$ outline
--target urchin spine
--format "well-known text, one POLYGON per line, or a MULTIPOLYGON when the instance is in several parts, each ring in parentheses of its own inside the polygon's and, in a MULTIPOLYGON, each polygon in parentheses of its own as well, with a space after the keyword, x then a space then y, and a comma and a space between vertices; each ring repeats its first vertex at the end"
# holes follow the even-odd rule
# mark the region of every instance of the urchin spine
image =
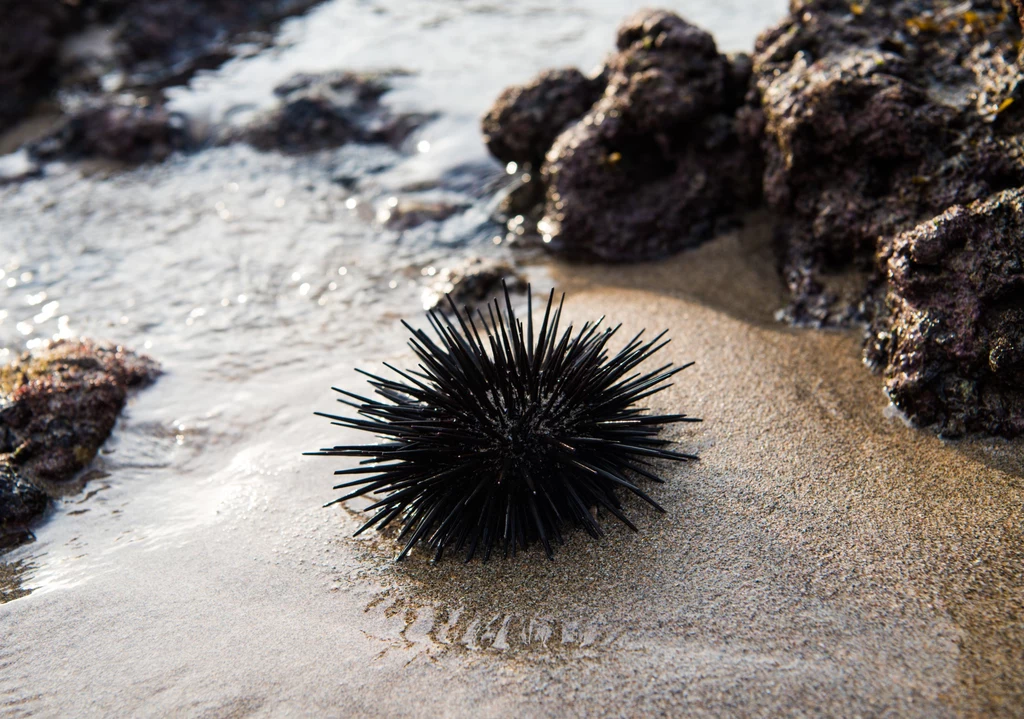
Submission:
POLYGON ((604 508, 635 531, 615 491, 620 486, 664 512, 633 480, 636 475, 661 483, 651 460, 686 461, 697 457, 665 448, 670 442, 657 436, 663 425, 700 420, 681 414, 649 415, 635 404, 669 387, 667 380, 693 363, 677 367, 667 364, 647 373, 632 371, 666 345, 665 331, 645 342, 639 333, 611 358, 606 345, 620 327, 600 330, 603 319, 585 323, 574 336, 572 325, 559 335, 564 295, 556 307, 552 290, 538 332, 534 332, 531 292, 528 287, 526 327, 516 316, 506 288, 503 311, 497 299, 475 318, 448 300, 454 322, 436 310, 426 316, 438 340, 402 321, 412 335, 409 345, 421 362, 416 370, 401 370, 384 363, 397 377, 390 379, 362 371, 380 399, 370 399, 336 387, 340 402, 357 410, 358 418, 317 412, 337 425, 374 433, 385 441, 370 445, 339 445, 308 454, 364 458, 358 466, 336 471, 335 475, 365 475, 334 487, 351 491, 325 506, 368 494, 382 497, 365 509, 374 514, 356 533, 400 521, 401 560, 418 542, 429 545, 439 560, 446 548, 465 550, 467 562, 482 547, 485 562, 500 541, 506 555, 538 538, 552 558, 552 540, 561 543, 563 525, 580 525, 595 539, 603 534, 592 509, 604 508))

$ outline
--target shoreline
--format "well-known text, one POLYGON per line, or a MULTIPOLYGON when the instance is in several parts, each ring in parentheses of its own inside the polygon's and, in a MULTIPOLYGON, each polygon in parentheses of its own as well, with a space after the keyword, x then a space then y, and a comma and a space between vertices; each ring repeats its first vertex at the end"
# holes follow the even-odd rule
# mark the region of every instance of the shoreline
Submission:
MULTIPOLYGON (((241 511, 236 500, 216 502, 217 511, 175 542, 120 549, 119 559, 102 559, 86 579, 0 607, 11 625, 17 675, 33 678, 30 686, 0 688, 38 697, 38 710, 55 713, 82 706, 59 690, 72 675, 89 687, 93 706, 107 712, 175 711, 223 708, 244 687, 245 701, 272 713, 300 713, 345 704, 355 714, 385 711, 403 716, 461 712, 616 715, 619 707, 710 716, 724 711, 785 714, 895 711, 904 716, 942 716, 978 712, 1013 713, 1021 698, 1024 636, 1013 618, 1021 609, 1022 443, 1018 440, 944 440, 884 417, 885 402, 850 333, 801 331, 735 318, 736 308, 717 307, 715 272, 686 298, 660 293, 652 276, 692 271, 678 262, 615 269, 617 288, 601 276, 609 268, 574 268, 565 311, 574 321, 605 313, 628 329, 671 329, 666 359, 699 362, 653 405, 678 407, 705 420, 678 433, 684 451, 697 450, 701 462, 670 469, 668 484, 650 489, 668 515, 632 508, 639 534, 614 526, 600 543, 575 532, 551 563, 536 546, 513 561, 429 564, 422 552, 394 565, 388 539, 351 539, 355 507, 318 510, 331 470, 323 461, 294 459, 324 427, 301 414, 285 433, 263 430, 216 483, 273 508, 272 514, 241 511), (59 636, 61 669, 53 652, 30 652, 42 636, 59 636), (180 634, 175 646, 151 654, 149 641, 180 634), (121 578, 114 587, 97 579, 116 565, 121 578), (95 624, 98 620, 119 626, 116 640, 95 624), (89 608, 86 621, 66 608, 89 608), (166 689, 153 704, 156 678, 166 689)), ((762 271, 755 254, 748 263, 720 262, 718 271, 753 279, 762 271)), ((708 243, 703 259, 731 257, 735 233, 708 243)), ((320 371, 291 385, 296 392, 326 378, 320 371)), ((186 474, 185 486, 208 487, 211 478, 186 474)))
MULTIPOLYGON (((73 485, 87 489, 54 503, 36 529, 37 541, 0 557, 0 706, 18 715, 385 716, 848 715, 930 717, 1021 714, 1024 703, 1024 437, 942 439, 938 427, 912 428, 866 365, 862 329, 799 329, 778 320, 793 294, 794 256, 781 256, 780 216, 770 202, 744 215, 744 225, 665 259, 635 264, 567 264, 531 244, 513 186, 534 202, 544 169, 488 159, 477 122, 497 91, 549 66, 618 67, 623 111, 646 96, 641 76, 692 85, 707 70, 733 79, 759 71, 780 113, 799 95, 794 138, 821 120, 846 118, 846 84, 801 84, 808 53, 794 45, 758 70, 730 52, 689 77, 690 50, 655 51, 629 29, 627 48, 608 56, 624 8, 616 3, 459 7, 437 1, 391 8, 327 1, 282 25, 280 38, 168 92, 166 109, 195 117, 202 127, 243 126, 277 102, 272 87, 305 76, 285 108, 345 109, 349 91, 374 87, 350 74, 413 67, 363 118, 368 126, 393 120, 413 133, 390 144, 352 141, 306 153, 234 142, 103 173, 104 160, 57 161, 0 188, 3 205, 2 355, 42 344, 57 333, 103 338, 153 354, 168 371, 152 388, 133 396, 100 453, 73 485), (646 405, 704 419, 666 432, 701 461, 664 467, 666 485, 640 484, 668 513, 622 497, 638 534, 610 521, 598 542, 576 529, 550 562, 537 544, 510 560, 432 563, 421 549, 397 564, 394 531, 353 538, 369 499, 324 508, 344 460, 302 456, 305 451, 361 438, 312 414, 335 406, 331 385, 365 393, 362 370, 416 366, 399 319, 425 329, 421 304, 472 258, 528 273, 536 297, 566 291, 566 320, 623 322, 618 338, 666 329, 671 342, 652 362, 695 363, 646 405), (653 74, 627 72, 633 62, 650 63, 653 74), (508 27, 520 31, 510 57, 508 27)), ((843 213, 824 212, 820 240, 862 231, 868 208, 841 199, 879 199, 893 187, 855 184, 891 167, 861 165, 872 153, 819 153, 814 143, 799 146, 806 165, 786 180, 843 213)), ((785 14, 782 2, 757 5, 738 17, 730 6, 681 2, 673 9, 715 32, 723 51, 754 47, 760 18, 785 14)), ((876 21, 899 4, 813 7, 777 26, 825 44, 876 21)), ((818 290, 849 304, 884 266, 854 262, 840 275, 811 264, 805 279, 828 279, 818 290)), ((943 50, 943 38, 1000 30, 972 11, 948 28, 907 25, 914 46, 943 50)), ((862 124, 888 145, 896 130, 927 136, 904 122, 902 95, 867 94, 885 100, 862 124)), ((650 147, 627 142, 596 163, 600 173, 643 170, 650 147)), ((887 45, 887 62, 858 65, 852 83, 916 66, 887 45)), ((894 244, 897 258, 961 236, 923 233, 894 244)), ((636 15, 674 28, 683 48, 712 37, 670 17, 636 15)), ((730 92, 705 129, 753 108, 730 92)), ((997 103, 997 134, 1018 126, 1020 105, 997 103)), ((811 59, 834 71, 848 57, 842 44, 811 59)), ((595 218, 608 239, 633 248, 623 225, 595 218)), ((969 213, 995 234, 999 203, 969 213)), ((909 164, 901 170, 914 192, 931 192, 909 164)), ((994 358, 1006 377, 1013 347, 998 345, 994 358)), ((685 184, 708 179, 680 164, 673 172, 685 184)), ((628 188, 600 198, 630 205, 628 188)), ((593 126, 580 119, 579 137, 594 143, 593 126)), ((663 185, 663 200, 674 206, 681 193, 663 185)), ((477 284, 495 283, 493 268, 477 284)))

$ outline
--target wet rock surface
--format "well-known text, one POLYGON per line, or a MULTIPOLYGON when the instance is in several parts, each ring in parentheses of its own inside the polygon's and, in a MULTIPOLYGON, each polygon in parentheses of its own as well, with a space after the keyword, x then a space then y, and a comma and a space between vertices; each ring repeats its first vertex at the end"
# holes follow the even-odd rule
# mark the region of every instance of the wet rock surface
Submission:
POLYGON ((877 320, 867 354, 875 366, 883 369, 886 391, 893 403, 919 425, 935 424, 946 437, 976 431, 1012 436, 1024 434, 1024 188, 1004 191, 968 206, 958 205, 894 238, 888 258, 887 312, 877 320))
POLYGON ((432 115, 412 113, 394 113, 381 102, 382 96, 391 89, 390 79, 403 73, 366 73, 333 72, 316 75, 300 73, 274 89, 281 102, 280 106, 259 117, 243 129, 231 131, 222 141, 245 141, 260 149, 299 153, 341 146, 349 142, 385 143, 397 148, 420 126, 433 119, 432 115))
POLYGON ((1024 183, 1024 112, 1022 75, 1016 61, 1020 31, 1015 16, 1000 2, 951 3, 910 0, 890 3, 804 2, 795 5, 791 17, 759 37, 754 56, 754 72, 765 119, 765 156, 764 195, 770 207, 780 215, 781 262, 793 299, 785 317, 796 324, 836 325, 870 318, 871 307, 862 303, 882 282, 875 256, 889 238, 957 204, 965 204, 1024 183), (851 269, 869 274, 873 279, 846 292, 838 275, 851 269))
MULTIPOLYGON (((231 42, 243 34, 269 31, 284 18, 305 12, 320 0, 258 0, 254 2, 243 0, 159 0, 142 3, 100 0, 96 3, 114 18, 116 54, 125 74, 125 86, 159 86, 183 83, 197 70, 216 67, 235 55, 231 42)), ((259 42, 261 37, 247 38, 259 42)))
POLYGON ((1017 61, 1021 32, 1014 9, 1002 2, 945 3, 912 0, 888 3, 804 2, 794 6, 791 17, 758 38, 753 67, 765 120, 764 198, 778 216, 779 262, 793 299, 779 316, 798 325, 829 326, 870 323, 865 353, 867 363, 883 373, 887 394, 917 425, 935 425, 947 437, 978 431, 1012 436, 1022 433, 1019 353, 1021 308, 1020 189, 1024 184, 1024 73, 1017 61))
POLYGON ((126 101, 102 103, 77 112, 65 119, 55 131, 29 146, 28 151, 34 159, 43 161, 57 159, 101 158, 129 164, 137 164, 166 159, 173 151, 188 149, 192 144, 186 119, 169 111, 159 102, 155 104, 130 98, 126 101))
POLYGON ((444 311, 451 310, 446 295, 460 310, 467 308, 472 311, 501 295, 503 282, 510 292, 524 292, 528 284, 521 273, 509 262, 486 259, 477 257, 469 259, 455 266, 442 268, 432 283, 423 292, 424 309, 430 310, 437 309, 444 311))
MULTIPOLYGON (((540 170, 540 185, 529 192, 544 192, 543 215, 535 225, 550 249, 573 258, 640 260, 663 256, 706 239, 758 200, 760 176, 759 150, 749 128, 759 128, 755 107, 739 112, 746 102, 750 63, 744 55, 730 58, 719 53, 711 35, 666 11, 643 11, 626 20, 618 31, 618 53, 610 58, 601 77, 608 83, 598 101, 556 137, 540 170)), ((521 129, 526 117, 561 119, 575 113, 583 93, 575 89, 581 80, 563 70, 561 76, 543 75, 529 87, 505 92, 485 121, 492 149, 500 159, 536 156, 541 133, 530 134, 521 129), (513 97, 530 112, 505 111, 516 106, 513 97)), ((530 204, 525 189, 516 201, 530 204)), ((529 220, 538 220, 534 209, 529 220)))
POLYGON ((29 537, 28 525, 46 510, 49 500, 47 494, 41 489, 21 476, 8 464, 0 464, 0 550, 17 545, 29 537))
POLYGON ((45 509, 47 494, 59 494, 59 484, 67 481, 90 462, 111 431, 131 389, 148 385, 160 372, 153 360, 116 346, 83 341, 58 341, 41 351, 25 354, 0 369, 0 394, 5 398, 0 413, 0 528, 18 530, 45 509))
POLYGON ((0 43, 0 132, 27 115, 35 104, 58 87, 71 94, 98 92, 101 86, 122 90, 128 88, 158 88, 185 82, 198 70, 216 67, 236 54, 235 42, 243 37, 251 43, 266 43, 268 38, 259 35, 273 29, 283 18, 309 10, 318 0, 262 0, 256 3, 239 0, 158 0, 138 4, 121 0, 40 0, 36 2, 1 0, 0 11, 7 29, 0 43), (69 51, 62 45, 71 38, 91 34, 97 50, 86 52, 69 51))
POLYGON ((448 201, 404 198, 396 199, 394 206, 389 206, 381 210, 378 214, 378 218, 386 228, 394 230, 402 231, 416 227, 429 222, 441 222, 469 208, 470 204, 448 201))

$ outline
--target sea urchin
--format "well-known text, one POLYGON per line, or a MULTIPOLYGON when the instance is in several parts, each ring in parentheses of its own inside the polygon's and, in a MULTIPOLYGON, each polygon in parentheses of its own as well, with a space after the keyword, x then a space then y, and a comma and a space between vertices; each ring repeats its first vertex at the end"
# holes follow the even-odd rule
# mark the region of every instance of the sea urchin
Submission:
POLYGON ((664 332, 645 342, 639 333, 611 357, 606 346, 618 328, 600 329, 602 320, 558 333, 563 301, 554 306, 552 290, 536 336, 529 290, 526 323, 516 317, 506 288, 503 312, 498 299, 474 320, 468 309, 463 313, 448 299, 456 324, 436 310, 427 314, 438 341, 402 322, 411 333, 410 347, 421 361, 418 370, 402 371, 384 363, 398 378, 390 379, 364 372, 379 399, 369 399, 335 387, 346 399, 337 400, 358 410, 358 419, 318 412, 338 425, 374 433, 385 441, 379 444, 330 447, 308 454, 364 458, 357 467, 338 470, 335 475, 367 475, 334 487, 352 490, 329 504, 368 494, 381 497, 366 509, 374 514, 355 534, 375 526, 381 530, 397 519, 400 523, 401 559, 418 543, 430 546, 439 560, 445 549, 465 550, 467 562, 481 548, 485 561, 498 541, 506 554, 539 539, 550 559, 552 539, 561 543, 563 527, 579 525, 595 538, 602 535, 595 510, 602 507, 634 530, 615 491, 621 486, 661 511, 665 511, 634 483, 638 475, 661 483, 650 460, 686 461, 697 457, 668 450, 668 440, 657 437, 662 425, 699 420, 681 414, 651 415, 634 404, 668 387, 666 380, 687 367, 668 364, 646 373, 633 370, 667 343, 664 332))

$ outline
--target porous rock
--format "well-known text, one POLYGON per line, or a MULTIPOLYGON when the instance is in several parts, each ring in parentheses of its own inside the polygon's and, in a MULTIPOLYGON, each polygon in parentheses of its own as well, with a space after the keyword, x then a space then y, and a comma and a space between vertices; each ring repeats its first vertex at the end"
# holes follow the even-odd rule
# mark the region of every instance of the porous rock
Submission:
POLYGON ((502 294, 503 284, 511 292, 524 292, 528 283, 510 262, 474 257, 454 266, 442 268, 428 288, 423 291, 423 307, 428 310, 438 309, 444 311, 450 311, 450 306, 445 299, 447 294, 460 310, 467 308, 472 311, 502 294))
POLYGON ((482 121, 484 139, 490 153, 502 161, 539 167, 555 139, 566 126, 582 117, 600 97, 605 88, 607 79, 603 73, 591 78, 574 68, 545 70, 528 84, 509 87, 501 93, 482 121))
POLYGON ((121 347, 90 342, 61 340, 53 343, 43 350, 24 354, 0 369, 0 391, 5 401, 0 413, 0 460, 6 460, 21 474, 31 481, 61 482, 69 479, 90 461, 109 434, 125 402, 129 389, 150 383, 159 373, 158 365, 146 356, 137 355, 121 347))
MULTIPOLYGON (((746 105, 751 62, 744 55, 730 58, 718 52, 712 36, 670 12, 646 10, 626 20, 618 31, 618 52, 610 58, 601 76, 607 87, 582 117, 568 125, 547 150, 535 193, 544 192, 543 210, 536 227, 549 249, 571 257, 629 261, 659 257, 705 240, 758 200, 761 169, 757 141, 760 123, 756 107, 746 105)), ((534 93, 507 91, 485 122, 504 117, 511 127, 488 132, 503 139, 496 153, 502 159, 527 156, 502 154, 514 138, 536 158, 539 144, 558 127, 551 126, 531 134, 517 129, 531 113, 501 113, 509 97, 528 97, 532 117, 562 121, 576 112, 579 93, 540 91, 551 86, 551 76, 543 76, 530 87, 534 93), (551 107, 543 104, 554 95, 551 107)))
POLYGON ((896 236, 887 255, 887 312, 875 323, 868 356, 884 373, 886 391, 893 403, 919 425, 936 425, 946 437, 977 431, 1010 436, 1024 434, 1024 188, 1003 191, 968 206, 955 205, 938 216, 896 236))
POLYGON ((547 188, 544 217, 537 226, 555 250, 575 257, 592 256, 606 260, 635 260, 659 257, 703 241, 758 200, 760 167, 756 145, 742 138, 736 114, 744 100, 749 66, 742 58, 733 61, 718 52, 711 35, 666 11, 643 11, 627 20, 618 31, 619 53, 608 62, 608 90, 584 118, 557 137, 542 172, 547 188))
POLYGON ((1021 32, 1013 13, 999 0, 956 5, 935 0, 858 3, 835 0, 794 1, 790 17, 758 38, 752 65, 765 119, 764 199, 779 216, 780 262, 793 298, 785 317, 798 324, 837 325, 870 318, 873 308, 870 296, 884 285, 879 254, 891 238, 955 204, 967 204, 1001 190, 1024 184, 1024 155, 1020 132, 1024 126, 1024 85, 1016 57, 1021 32), (843 274, 859 272, 864 278, 851 284, 843 274))
POLYGON ((148 357, 137 355, 121 347, 85 341, 60 340, 36 352, 25 353, 0 369, 0 550, 15 545, 31 537, 27 526, 47 508, 49 491, 59 494, 58 485, 69 480, 92 459, 109 434, 125 402, 129 390, 150 383, 160 373, 157 364, 148 357))

